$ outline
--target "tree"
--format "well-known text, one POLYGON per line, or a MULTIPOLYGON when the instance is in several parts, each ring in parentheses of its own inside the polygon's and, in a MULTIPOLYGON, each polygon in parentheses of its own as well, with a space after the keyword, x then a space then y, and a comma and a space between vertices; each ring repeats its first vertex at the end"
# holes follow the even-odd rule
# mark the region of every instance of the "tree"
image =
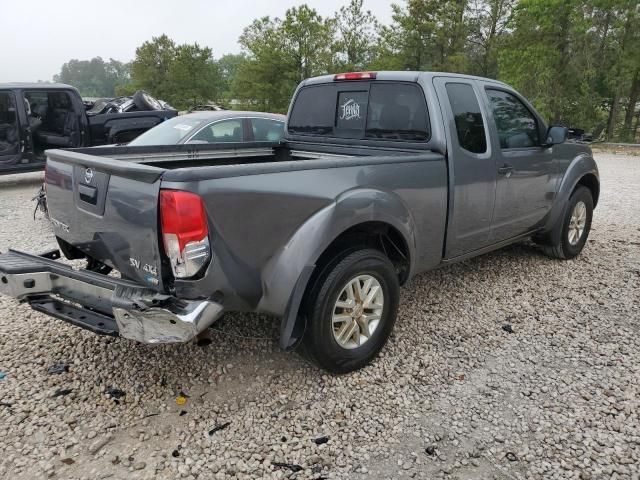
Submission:
POLYGON ((169 98, 172 94, 169 82, 169 71, 172 63, 176 57, 177 47, 174 41, 170 39, 167 35, 164 34, 159 37, 153 37, 151 41, 144 42, 141 46, 136 49, 136 55, 132 65, 132 78, 136 88, 147 90, 155 96, 160 97, 169 98))
POLYGON ((363 0, 351 0, 348 6, 341 7, 335 16, 334 20, 338 36, 335 48, 338 52, 339 62, 343 70, 364 70, 372 61, 374 54, 374 46, 377 40, 378 22, 371 12, 363 9, 363 0))
POLYGON ((175 57, 170 61, 165 85, 166 91, 165 96, 177 107, 191 107, 198 103, 216 99, 219 92, 220 74, 218 66, 212 59, 212 50, 207 47, 200 47, 197 43, 192 45, 188 44, 178 46, 175 50, 175 57))
POLYGON ((586 34, 586 24, 583 20, 584 11, 579 4, 582 0, 520 0, 507 27, 512 28, 512 33, 499 54, 499 69, 501 78, 518 89, 534 103, 541 113, 555 123, 568 123, 569 118, 586 117, 584 109, 591 110, 594 104, 588 106, 582 99, 587 95, 589 82, 581 82, 592 74, 580 51, 577 47, 582 44, 586 34))
POLYGON ((293 64, 297 80, 300 81, 306 78, 328 72, 335 63, 334 52, 334 19, 324 19, 313 9, 304 4, 301 6, 288 9, 282 22, 280 31, 283 37, 283 52, 293 64))
POLYGON ((635 110, 634 94, 640 87, 635 82, 635 74, 640 68, 640 33, 638 5, 635 0, 520 0, 513 10, 513 15, 507 25, 510 32, 499 53, 499 76, 529 97, 540 111, 553 122, 592 129, 596 134, 606 128, 606 138, 633 136, 632 119, 625 114, 625 124, 620 125, 620 114, 625 104, 627 112, 635 110))
POLYGON ((244 101, 248 108, 266 111, 285 111, 291 93, 291 89, 295 87, 295 80, 291 80, 291 73, 294 68, 292 61, 285 55, 283 39, 281 35, 282 25, 280 18, 272 19, 268 17, 264 17, 255 21, 249 26, 245 28, 239 42, 247 56, 247 60, 239 66, 232 84, 233 97, 244 101))
POLYGON ((618 0, 613 2, 614 19, 611 26, 612 34, 612 43, 617 51, 606 82, 610 89, 611 99, 607 124, 606 139, 611 141, 619 127, 618 122, 623 103, 626 95, 626 112, 623 125, 620 131, 619 137, 624 140, 633 140, 636 132, 632 128, 631 124, 635 110, 638 96, 640 92, 640 53, 640 4, 633 0, 618 0))
POLYGON ((130 83, 130 65, 111 59, 107 63, 100 57, 96 57, 90 60, 81 60, 73 59, 63 65, 59 74, 54 76, 54 81, 69 84, 77 88, 82 96, 95 97, 111 97, 115 95, 115 91, 117 87, 130 83))
POLYGON ((231 92, 233 81, 242 65, 247 62, 247 56, 243 53, 238 54, 224 54, 217 62, 220 75, 219 86, 220 93, 218 98, 229 100, 231 99, 231 92))
POLYGON ((473 0, 470 5, 469 20, 470 35, 468 39, 470 55, 470 72, 477 75, 493 78, 498 78, 498 53, 507 34, 507 22, 511 14, 515 0, 473 0))
POLYGON ((465 50, 468 28, 468 23, 465 18, 467 0, 407 0, 405 6, 393 4, 392 25, 380 28, 380 38, 377 49, 377 59, 372 63, 382 68, 460 72, 466 71, 468 61, 465 50))
POLYGON ((334 20, 322 18, 317 12, 305 5, 287 10, 284 19, 266 17, 256 20, 244 30, 239 41, 246 56, 246 61, 240 64, 232 84, 232 93, 234 97, 243 100, 250 108, 264 110, 285 112, 291 96, 296 86, 302 79, 331 71, 335 62, 334 20))

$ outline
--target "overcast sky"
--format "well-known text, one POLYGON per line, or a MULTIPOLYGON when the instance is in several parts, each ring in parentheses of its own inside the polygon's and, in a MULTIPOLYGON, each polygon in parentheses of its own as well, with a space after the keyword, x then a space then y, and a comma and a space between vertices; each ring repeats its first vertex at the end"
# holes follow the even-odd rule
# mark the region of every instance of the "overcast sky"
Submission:
MULTIPOLYGON (((348 0, 115 0, 106 1, 86 0, 1 0, 3 24, 0 30, 0 82, 49 80, 59 71, 62 64, 70 59, 88 59, 97 56, 125 61, 133 59, 136 47, 155 36, 165 33, 178 43, 198 43, 212 48, 216 58, 226 53, 236 53, 240 51, 237 41, 243 29, 255 19, 266 15, 282 17, 287 8, 305 3, 316 9, 323 16, 331 15, 341 6, 347 4, 348 0)), ((365 7, 373 12, 381 22, 389 23, 391 15, 391 2, 387 0, 364 0, 365 7)))

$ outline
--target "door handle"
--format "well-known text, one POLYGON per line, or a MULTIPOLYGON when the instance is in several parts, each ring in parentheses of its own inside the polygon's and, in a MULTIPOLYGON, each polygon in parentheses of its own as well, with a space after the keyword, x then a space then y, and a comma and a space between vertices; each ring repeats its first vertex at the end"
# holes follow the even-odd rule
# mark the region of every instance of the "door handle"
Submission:
POLYGON ((510 174, 514 171, 514 167, 512 165, 505 163, 503 166, 498 168, 498 173, 501 175, 510 176, 510 174))

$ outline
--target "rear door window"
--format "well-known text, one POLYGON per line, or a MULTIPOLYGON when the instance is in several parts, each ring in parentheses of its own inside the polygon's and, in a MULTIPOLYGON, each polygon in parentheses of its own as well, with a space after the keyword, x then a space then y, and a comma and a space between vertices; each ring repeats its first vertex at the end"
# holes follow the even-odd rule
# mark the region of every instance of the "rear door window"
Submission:
POLYGON ((421 142, 429 140, 430 132, 426 102, 422 90, 418 85, 411 83, 373 81, 375 82, 338 82, 302 88, 296 97, 290 117, 288 128, 289 133, 360 139, 408 141, 421 142))
POLYGON ((209 125, 205 127, 188 141, 192 142, 197 141, 211 143, 227 143, 231 142, 235 143, 243 141, 243 123, 242 119, 233 119, 229 120, 224 120, 209 125))
POLYGON ((253 136, 254 141, 279 141, 282 136, 284 128, 284 122, 281 121, 263 118, 252 118, 251 121, 253 136))
POLYGON ((479 154, 487 152, 487 145, 484 123, 477 97, 471 85, 462 83, 446 83, 446 89, 449 101, 454 117, 458 141, 461 147, 470 152, 479 154))

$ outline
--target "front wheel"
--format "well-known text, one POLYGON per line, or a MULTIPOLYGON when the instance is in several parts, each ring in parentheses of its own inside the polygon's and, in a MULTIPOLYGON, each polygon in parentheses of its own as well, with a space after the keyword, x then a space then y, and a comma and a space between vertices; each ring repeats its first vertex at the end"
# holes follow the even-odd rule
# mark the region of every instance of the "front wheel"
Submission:
POLYGON ((399 286, 397 274, 391 261, 382 253, 373 249, 363 249, 345 253, 325 268, 312 286, 304 306, 308 321, 308 325, 303 340, 303 348, 310 358, 322 368, 333 373, 345 373, 359 369, 369 363, 379 352, 387 341, 396 319, 399 297, 399 286))
POLYGON ((560 240, 553 245, 548 245, 544 247, 544 251, 548 256, 561 259, 570 259, 576 257, 583 249, 588 237, 591 227, 593 212, 593 198, 590 190, 583 186, 579 186, 572 194, 569 199, 566 212, 563 218, 561 218, 556 228, 562 229, 559 236, 560 240))

